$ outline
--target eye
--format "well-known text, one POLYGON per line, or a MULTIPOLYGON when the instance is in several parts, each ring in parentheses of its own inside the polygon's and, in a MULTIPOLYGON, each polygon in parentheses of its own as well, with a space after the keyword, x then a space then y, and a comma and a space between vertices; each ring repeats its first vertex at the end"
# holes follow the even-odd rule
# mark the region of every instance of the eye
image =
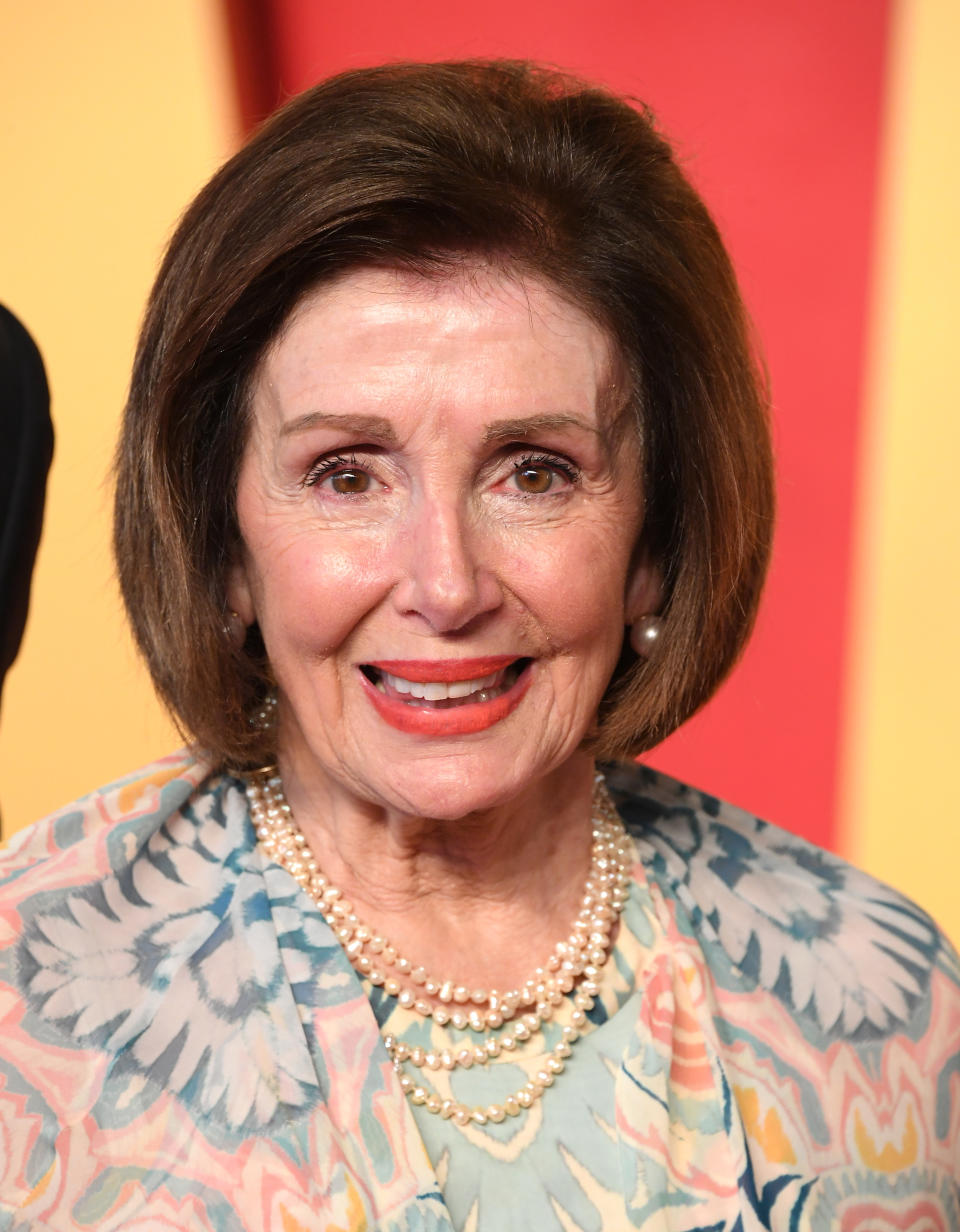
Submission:
POLYGON ((553 484, 555 476, 553 471, 542 465, 526 465, 516 469, 515 478, 517 487, 524 492, 532 494, 539 494, 549 491, 553 484))
POLYGON ((579 471, 568 460, 552 455, 528 455, 515 460, 512 478, 517 489, 525 495, 545 495, 560 487, 568 487, 579 480, 579 471))
POLYGON ((334 473, 329 476, 329 486, 337 493, 347 495, 359 494, 367 491, 370 486, 370 476, 364 472, 357 469, 346 469, 334 473))
POLYGON ((371 475, 358 464, 355 457, 335 456, 318 460, 303 480, 304 486, 319 487, 337 494, 350 496, 365 494, 371 490, 373 482, 371 475))

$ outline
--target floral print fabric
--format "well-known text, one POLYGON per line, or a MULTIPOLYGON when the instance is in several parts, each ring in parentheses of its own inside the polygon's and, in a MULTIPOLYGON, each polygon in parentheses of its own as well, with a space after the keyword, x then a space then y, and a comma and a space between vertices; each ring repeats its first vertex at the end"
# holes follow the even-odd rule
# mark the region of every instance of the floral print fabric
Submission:
MULTIPOLYGON (((393 1007, 367 994, 310 899, 256 847, 242 784, 179 753, 17 835, 0 860, 0 1226, 13 1232, 133 1229, 427 1232, 646 1228, 674 1232, 747 1229, 952 1232, 960 1228, 960 965, 929 919, 900 896, 822 851, 673 781, 637 767, 613 767, 607 779, 637 846, 635 880, 604 990, 565 1072, 529 1116, 464 1132, 407 1104, 381 1042, 379 1024, 393 1007)), ((465 1084, 518 1084, 513 1064, 454 1079, 465 1084)))

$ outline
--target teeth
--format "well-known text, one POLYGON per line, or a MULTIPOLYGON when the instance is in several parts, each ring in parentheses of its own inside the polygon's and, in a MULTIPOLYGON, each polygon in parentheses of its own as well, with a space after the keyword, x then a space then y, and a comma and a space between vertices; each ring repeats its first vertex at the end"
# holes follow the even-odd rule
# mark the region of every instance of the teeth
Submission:
POLYGON ((453 698, 463 698, 480 691, 492 688, 502 678, 503 672, 499 671, 479 679, 453 682, 413 682, 386 672, 382 673, 384 683, 397 692, 430 701, 438 701, 453 698))

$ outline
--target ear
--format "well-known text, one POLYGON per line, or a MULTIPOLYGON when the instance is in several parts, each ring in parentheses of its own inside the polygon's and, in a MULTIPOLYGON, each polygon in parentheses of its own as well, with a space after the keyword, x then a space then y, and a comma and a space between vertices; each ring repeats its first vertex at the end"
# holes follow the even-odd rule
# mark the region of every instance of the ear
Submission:
POLYGON ((225 595, 228 608, 236 613, 245 627, 252 625, 256 619, 256 612, 246 564, 242 561, 237 561, 228 568, 225 581, 225 595))
POLYGON ((636 559, 627 583, 624 608, 625 624, 631 625, 643 616, 658 613, 663 599, 663 591, 661 569, 646 554, 641 552, 636 559))

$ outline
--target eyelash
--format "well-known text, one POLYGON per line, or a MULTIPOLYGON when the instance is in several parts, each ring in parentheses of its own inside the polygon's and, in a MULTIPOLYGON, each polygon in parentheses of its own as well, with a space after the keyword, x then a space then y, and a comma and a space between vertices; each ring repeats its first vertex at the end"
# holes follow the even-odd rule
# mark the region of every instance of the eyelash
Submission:
POLYGON ((358 462, 356 456, 347 457, 343 455, 320 459, 314 463, 303 480, 303 487, 314 486, 327 475, 342 469, 346 470, 355 469, 359 470, 363 469, 358 462))
POLYGON ((574 485, 579 481, 581 472, 573 463, 561 456, 550 454, 537 453, 528 454, 514 460, 513 466, 514 474, 528 467, 537 466, 548 468, 561 474, 574 485))
MULTIPOLYGON (((513 460, 513 473, 517 473, 529 467, 540 466, 561 474, 572 484, 579 483, 581 471, 569 460, 557 455, 541 453, 529 453, 513 460)), ((340 470, 364 470, 354 454, 349 457, 340 455, 319 459, 311 468, 303 480, 303 487, 311 487, 316 485, 325 477, 340 470)))

